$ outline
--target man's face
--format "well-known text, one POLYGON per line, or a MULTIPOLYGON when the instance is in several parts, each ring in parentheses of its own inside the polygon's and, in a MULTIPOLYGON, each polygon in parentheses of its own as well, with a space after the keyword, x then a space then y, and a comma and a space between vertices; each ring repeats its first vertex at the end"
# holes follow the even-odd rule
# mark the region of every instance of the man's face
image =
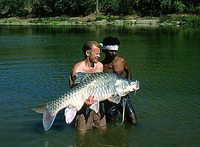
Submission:
POLYGON ((115 50, 108 50, 107 53, 109 56, 109 57, 114 59, 117 54, 117 51, 115 50))
POLYGON ((96 63, 98 62, 98 58, 100 57, 100 48, 99 48, 95 45, 93 45, 93 48, 91 52, 89 57, 91 62, 96 63))

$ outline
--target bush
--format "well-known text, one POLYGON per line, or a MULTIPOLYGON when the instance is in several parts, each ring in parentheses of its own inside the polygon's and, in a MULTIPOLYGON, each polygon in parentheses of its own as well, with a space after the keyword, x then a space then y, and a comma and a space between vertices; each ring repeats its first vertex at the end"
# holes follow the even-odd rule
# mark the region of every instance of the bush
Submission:
POLYGON ((181 13, 183 13, 186 8, 186 6, 180 1, 176 1, 175 0, 174 5, 176 12, 181 13))
POLYGON ((2 15, 9 17, 13 16, 24 15, 26 12, 23 10, 24 6, 24 1, 13 0, 7 1, 9 0, 0 0, 0 14, 4 14, 2 15))
POLYGON ((165 14, 163 15, 167 14, 171 14, 173 11, 173 5, 171 0, 167 0, 169 1, 162 1, 160 7, 161 5, 162 14, 165 14))
POLYGON ((109 0, 107 1, 106 1, 102 3, 102 8, 104 9, 102 9, 105 13, 106 14, 114 14, 112 15, 116 14, 119 14, 120 12, 120 4, 119 6, 120 1, 118 0, 109 0))
POLYGON ((16 16, 23 17, 27 16, 29 13, 28 11, 24 9, 21 9, 17 11, 16 16))
POLYGON ((107 20, 109 22, 114 21, 119 19, 119 17, 108 17, 107 20))
POLYGON ((139 1, 138 5, 135 6, 135 10, 142 16, 160 16, 162 13, 161 7, 161 3, 158 1, 149 2, 147 1, 139 1))
POLYGON ((195 9, 195 13, 198 14, 200 14, 200 6, 197 6, 195 9))
POLYGON ((176 25, 177 23, 178 21, 179 23, 179 25, 192 26, 200 26, 200 17, 184 17, 186 16, 182 17, 175 17, 168 16, 164 17, 161 17, 161 18, 159 22, 162 23, 172 23, 176 25))
POLYGON ((95 21, 99 21, 103 20, 103 17, 97 17, 95 20, 95 21))

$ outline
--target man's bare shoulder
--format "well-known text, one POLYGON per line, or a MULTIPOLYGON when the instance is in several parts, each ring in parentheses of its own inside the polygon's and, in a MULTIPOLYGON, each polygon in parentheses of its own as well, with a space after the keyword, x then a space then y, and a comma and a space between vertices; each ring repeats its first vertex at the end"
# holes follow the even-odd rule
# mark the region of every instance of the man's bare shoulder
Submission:
POLYGON ((74 75, 78 72, 92 73, 97 72, 103 72, 103 64, 101 62, 97 62, 94 68, 92 68, 85 66, 85 64, 86 66, 85 61, 80 61, 82 62, 77 63, 72 70, 72 75, 74 75))
POLYGON ((83 66, 84 65, 84 61, 83 61, 76 63, 74 66, 74 68, 79 68, 83 66))
POLYGON ((116 63, 123 64, 127 64, 126 60, 124 58, 120 57, 117 56, 115 62, 116 63))
POLYGON ((97 63, 98 66, 102 66, 103 68, 103 64, 100 62, 97 63))
POLYGON ((82 69, 84 65, 84 61, 83 61, 76 63, 73 68, 72 71, 72 75, 73 75, 78 72, 82 72, 83 70, 82 69))
POLYGON ((103 72, 103 64, 101 62, 97 62, 96 69, 97 67, 97 72, 103 72))
POLYGON ((122 62, 127 61, 122 57, 117 56, 117 60, 121 61, 122 62))

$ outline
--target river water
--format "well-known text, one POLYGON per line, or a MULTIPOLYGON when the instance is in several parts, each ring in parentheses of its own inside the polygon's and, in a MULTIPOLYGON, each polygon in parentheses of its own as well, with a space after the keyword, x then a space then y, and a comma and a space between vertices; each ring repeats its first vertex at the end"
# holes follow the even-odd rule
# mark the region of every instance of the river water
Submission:
MULTIPOLYGON (((18 147, 26 146, 30 147, 41 146, 49 147, 76 146, 150 146, 200 146, 200 86, 200 28, 174 27, 140 26, 115 26, 111 25, 99 26, 10 26, 0 26, 0 133, 0 146, 3 147, 13 146, 18 147), (34 112, 31 108, 36 105, 57 98, 69 89, 68 82, 68 75, 74 64, 83 59, 82 48, 83 44, 91 39, 101 43, 106 36, 111 36, 118 37, 121 43, 118 55, 126 59, 133 74, 133 78, 138 80, 142 83, 135 96, 133 92, 130 95, 139 121, 136 128, 125 121, 122 125, 120 114, 116 122, 107 124, 107 130, 92 129, 83 135, 78 135, 74 127, 74 123, 66 125, 62 110, 58 115, 51 129, 45 132, 42 125, 42 115, 34 112)), ((104 55, 102 52, 100 60, 104 59, 104 55)))

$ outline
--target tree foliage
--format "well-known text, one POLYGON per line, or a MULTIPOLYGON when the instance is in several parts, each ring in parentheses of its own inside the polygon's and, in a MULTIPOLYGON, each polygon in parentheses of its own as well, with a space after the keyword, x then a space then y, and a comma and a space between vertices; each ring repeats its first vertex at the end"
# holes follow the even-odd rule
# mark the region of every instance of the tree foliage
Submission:
POLYGON ((184 13, 198 14, 199 16, 200 10, 200 0, 189 0, 191 1, 185 0, 0 0, 0 17, 6 17, 17 16, 24 17, 28 16, 35 17, 46 17, 66 15, 69 16, 85 16, 96 12, 98 7, 98 11, 103 12, 107 14, 114 15, 131 15, 135 14, 143 16, 158 16, 175 13, 179 14, 184 13))

